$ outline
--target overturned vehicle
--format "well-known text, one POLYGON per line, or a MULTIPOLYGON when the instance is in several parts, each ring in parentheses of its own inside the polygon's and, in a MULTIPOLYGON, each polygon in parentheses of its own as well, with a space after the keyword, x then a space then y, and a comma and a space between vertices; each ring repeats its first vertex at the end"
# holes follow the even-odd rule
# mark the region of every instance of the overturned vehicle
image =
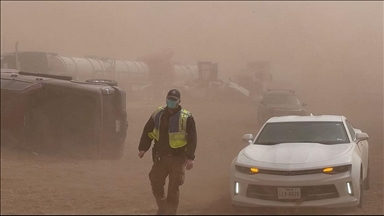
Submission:
POLYGON ((67 76, 52 75, 5 70, 1 70, 1 132, 2 144, 15 144, 34 153, 59 153, 83 158, 106 159, 118 159, 123 156, 124 146, 128 124, 126 110, 125 91, 118 87, 116 82, 105 80, 88 80, 84 82, 78 82, 67 76))

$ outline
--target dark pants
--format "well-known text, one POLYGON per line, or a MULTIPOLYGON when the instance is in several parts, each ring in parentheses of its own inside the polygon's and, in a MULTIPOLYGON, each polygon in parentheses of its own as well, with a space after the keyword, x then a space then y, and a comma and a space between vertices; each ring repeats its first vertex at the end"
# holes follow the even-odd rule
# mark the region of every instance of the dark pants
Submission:
POLYGON ((153 194, 155 198, 159 209, 157 213, 160 214, 176 214, 179 201, 179 187, 184 183, 185 175, 185 171, 184 164, 186 159, 182 157, 170 156, 160 157, 160 160, 154 158, 154 163, 151 170, 149 174, 149 178, 151 182, 152 190, 153 194), (165 180, 167 176, 169 176, 168 193, 165 197, 164 190, 165 180))

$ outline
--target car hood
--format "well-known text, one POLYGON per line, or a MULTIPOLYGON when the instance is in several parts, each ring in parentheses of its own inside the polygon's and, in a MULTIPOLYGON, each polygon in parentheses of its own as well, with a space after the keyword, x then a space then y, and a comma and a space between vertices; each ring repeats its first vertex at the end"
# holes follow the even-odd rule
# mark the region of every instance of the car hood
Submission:
POLYGON ((302 110, 302 106, 298 104, 269 104, 266 106, 270 109, 274 109, 289 110, 302 110))
POLYGON ((253 144, 248 146, 242 151, 244 155, 248 158, 252 160, 257 161, 268 163, 291 164, 311 163, 315 162, 328 161, 336 158, 342 155, 347 153, 352 147, 351 143, 345 144, 339 144, 329 145, 314 143, 283 143, 285 144, 267 145, 259 145, 253 144))

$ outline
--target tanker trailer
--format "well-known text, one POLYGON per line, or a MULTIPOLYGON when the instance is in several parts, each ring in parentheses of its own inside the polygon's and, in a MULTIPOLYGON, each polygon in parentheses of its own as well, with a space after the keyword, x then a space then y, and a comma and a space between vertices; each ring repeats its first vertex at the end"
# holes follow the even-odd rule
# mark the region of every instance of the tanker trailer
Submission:
POLYGON ((131 97, 131 99, 138 98, 142 98, 144 89, 151 84, 150 79, 150 71, 148 66, 146 63, 137 61, 123 61, 115 60, 115 79, 123 89, 127 92, 127 96, 131 97))
POLYGON ((148 66, 145 62, 139 61, 128 61, 114 60, 106 58, 94 56, 87 56, 83 58, 59 56, 53 56, 49 58, 50 74, 63 74, 74 77, 74 79, 82 81, 89 79, 100 79, 115 80, 121 88, 122 87, 127 93, 127 96, 134 98, 142 96, 143 91, 147 86, 151 84, 150 79, 150 71, 148 66))
MULTIPOLYGON (((117 81, 118 85, 124 89, 128 95, 134 98, 142 98, 149 97, 152 86, 155 79, 158 79, 159 72, 163 72, 165 65, 164 60, 156 56, 151 58, 152 70, 146 59, 142 59, 138 61, 131 61, 113 60, 106 58, 91 56, 87 56, 83 58, 52 55, 48 59, 49 74, 57 74, 71 76, 75 79, 80 81, 84 81, 88 79, 105 79, 117 81)), ((198 78, 198 70, 197 65, 192 65, 172 64, 172 63, 168 66, 172 67, 171 74, 170 73, 172 85, 165 88, 179 87, 187 85, 198 78)))
POLYGON ((191 81, 193 81, 197 79, 198 77, 198 70, 197 65, 181 65, 175 64, 174 67, 174 76, 173 74, 174 85, 179 85, 179 83, 186 84, 191 81))
POLYGON ((107 60, 96 59, 92 58, 66 57, 66 56, 53 55, 48 57, 48 66, 50 74, 58 74, 63 75, 72 76, 75 80, 84 81, 88 79, 114 79, 113 68, 111 62, 107 60))
POLYGON ((143 62, 131 61, 124 61, 116 60, 115 63, 115 78, 119 83, 133 85, 148 84, 149 82, 149 69, 147 65, 143 62))

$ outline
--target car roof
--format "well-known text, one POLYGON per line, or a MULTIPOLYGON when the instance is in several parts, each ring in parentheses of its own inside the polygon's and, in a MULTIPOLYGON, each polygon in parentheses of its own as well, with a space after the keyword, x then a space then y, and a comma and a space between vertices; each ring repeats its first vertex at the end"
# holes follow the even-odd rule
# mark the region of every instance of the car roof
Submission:
POLYGON ((344 121, 345 117, 340 115, 320 115, 316 116, 285 116, 273 117, 268 120, 267 123, 287 122, 340 122, 344 121))

